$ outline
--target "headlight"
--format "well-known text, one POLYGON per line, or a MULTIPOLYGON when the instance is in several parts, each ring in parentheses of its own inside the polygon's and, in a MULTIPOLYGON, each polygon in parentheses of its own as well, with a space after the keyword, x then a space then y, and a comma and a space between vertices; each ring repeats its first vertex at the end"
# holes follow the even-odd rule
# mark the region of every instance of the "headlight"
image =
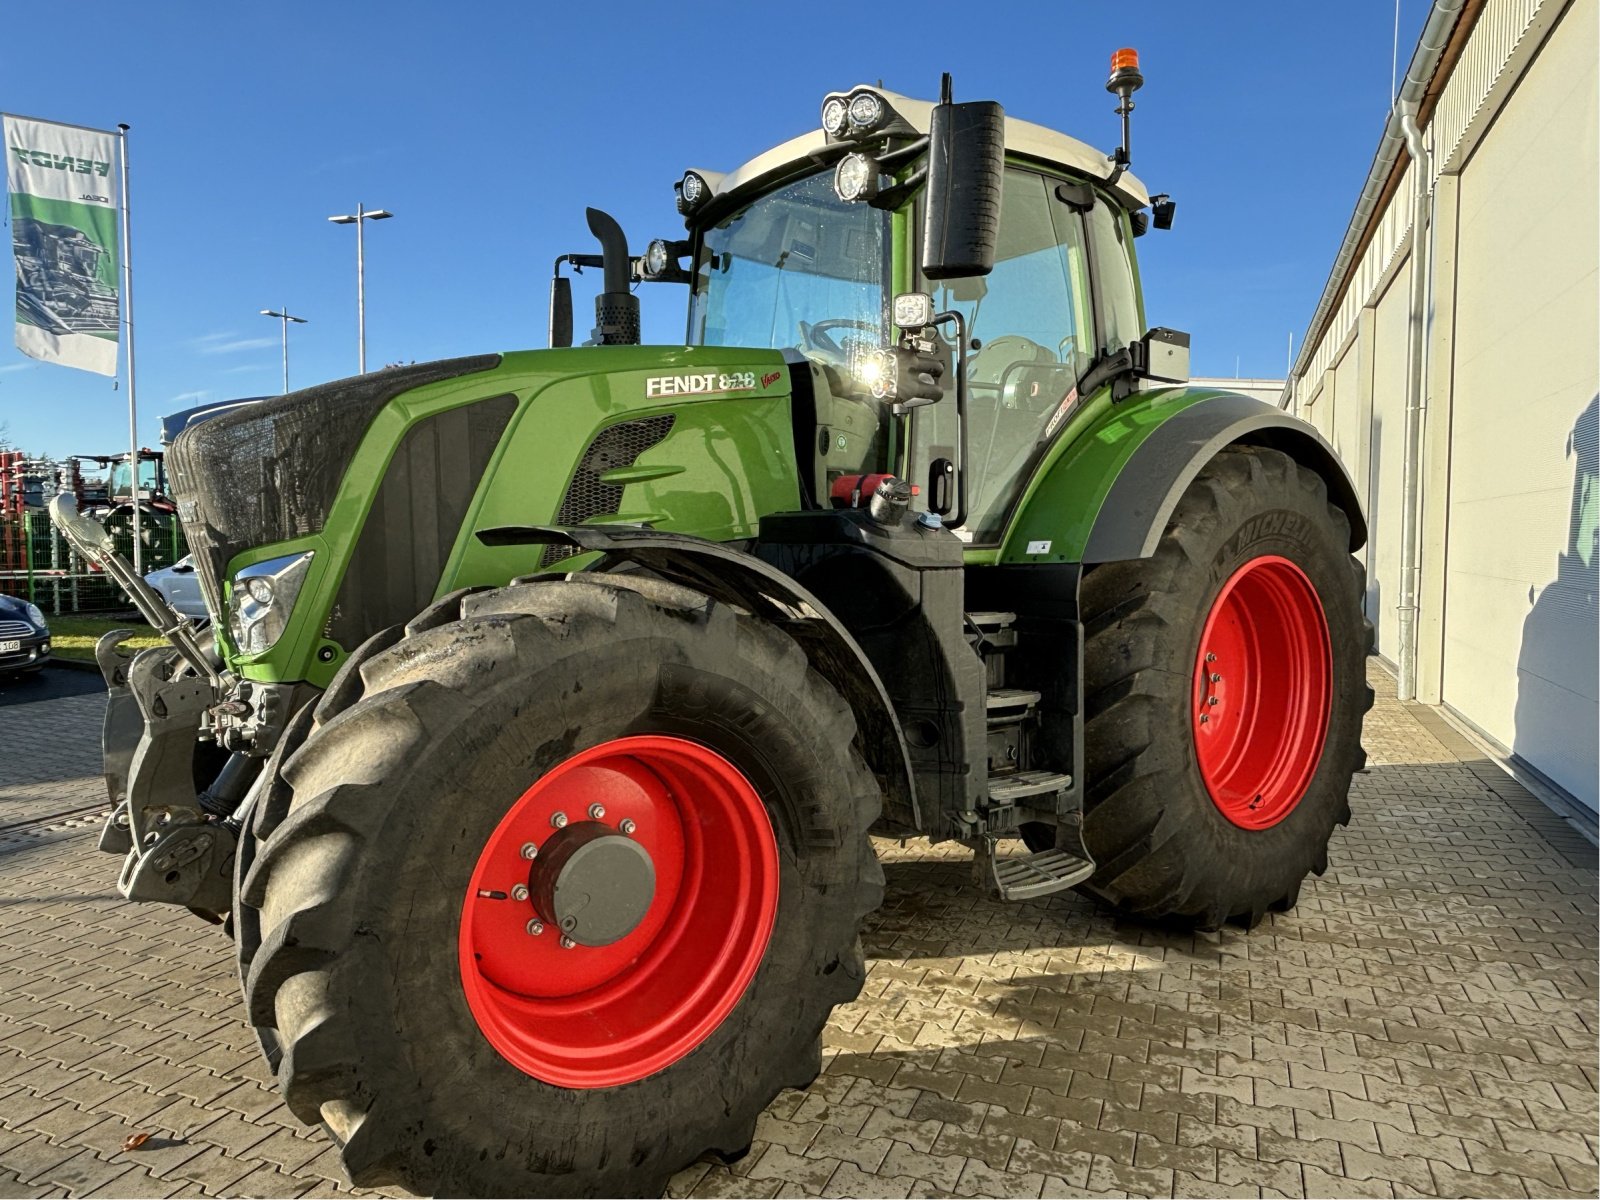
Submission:
POLYGON ((851 355, 850 370, 858 386, 874 398, 912 407, 937 401, 943 397, 942 378, 945 368, 939 357, 923 354, 901 347, 877 347, 863 346, 851 355))
POLYGON ((895 395, 898 380, 898 362, 893 354, 881 348, 863 348, 853 358, 851 365, 856 381, 876 399, 881 400, 895 395))
POLYGON ((34 604, 28 603, 24 606, 26 615, 32 624, 42 631, 49 631, 44 613, 34 604))
POLYGON ((877 193, 880 170, 876 161, 869 156, 859 153, 851 153, 840 161, 835 171, 834 188, 839 199, 848 202, 869 200, 877 193))
POLYGON ((228 626, 234 645, 241 654, 256 654, 270 649, 283 634, 313 557, 312 551, 255 563, 241 571, 233 578, 229 601, 228 626))

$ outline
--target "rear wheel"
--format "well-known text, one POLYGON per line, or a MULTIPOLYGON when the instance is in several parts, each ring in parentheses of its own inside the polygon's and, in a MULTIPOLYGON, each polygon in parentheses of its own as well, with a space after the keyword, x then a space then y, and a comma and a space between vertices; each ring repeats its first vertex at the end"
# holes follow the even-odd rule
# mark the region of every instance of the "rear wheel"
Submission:
POLYGON ((1359 609, 1365 574, 1348 552, 1350 527, 1318 476, 1275 449, 1234 446, 1209 463, 1186 492, 1152 558, 1096 566, 1082 580, 1081 605, 1085 630, 1086 794, 1083 839, 1099 867, 1084 889, 1130 913, 1212 928, 1230 919, 1251 926, 1267 911, 1292 908, 1305 875, 1324 871, 1332 829, 1349 821, 1348 791, 1353 773, 1364 764, 1359 730, 1373 697, 1363 672, 1372 634, 1359 609))
POLYGON ((875 782, 853 750, 850 710, 781 631, 678 587, 638 577, 577 577, 467 596, 461 619, 417 632, 370 656, 339 712, 324 713, 280 770, 279 819, 257 837, 240 889, 241 953, 252 1020, 280 1052, 278 1079, 293 1112, 332 1131, 355 1183, 475 1195, 626 1195, 659 1193, 671 1173, 708 1151, 735 1156, 749 1145, 756 1117, 783 1086, 805 1086, 820 1068, 819 1033, 832 1007, 857 995, 864 975, 858 925, 881 900, 882 875, 865 834, 880 805, 875 782))

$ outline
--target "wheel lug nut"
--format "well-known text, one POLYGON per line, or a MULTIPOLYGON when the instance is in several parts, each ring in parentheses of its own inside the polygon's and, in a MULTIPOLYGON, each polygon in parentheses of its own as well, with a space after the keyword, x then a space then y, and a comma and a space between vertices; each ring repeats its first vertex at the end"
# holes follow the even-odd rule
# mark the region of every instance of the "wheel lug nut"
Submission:
POLYGON ((560 947, 563 949, 571 949, 576 946, 576 942, 569 937, 563 936, 560 941, 560 947))
POLYGON ((1210 677, 1212 682, 1219 682, 1222 680, 1222 676, 1218 673, 1213 673, 1210 677))
POLYGON ((1207 652, 1205 660, 1208 662, 1213 662, 1217 659, 1215 653, 1207 652))
POLYGON ((511 890, 511 895, 512 899, 519 902, 527 900, 529 893, 528 889, 525 885, 517 884, 511 890))
POLYGON ((1208 723, 1209 719, 1209 715, 1205 713, 1202 713, 1199 718, 1201 724, 1208 723))
POLYGON ((631 819, 624 819, 619 826, 619 831, 625 835, 632 835, 635 831, 637 827, 635 822, 631 819))
POLYGON ((564 812, 557 812, 551 816, 550 822, 553 827, 559 829, 564 828, 568 823, 568 818, 564 812))
POLYGON ((538 848, 535 843, 530 842, 523 845, 520 852, 522 858, 528 860, 534 860, 537 856, 538 848))
POLYGON ((1218 704, 1220 700, 1214 696, 1209 698, 1208 703, 1209 705, 1214 706, 1218 704))
POLYGON ((533 919, 526 923, 526 932, 531 935, 537 936, 542 934, 544 930, 543 922, 537 919, 533 919))
POLYGON ((605 815, 605 808, 601 803, 596 803, 589 806, 587 811, 590 819, 595 820, 601 820, 605 815))

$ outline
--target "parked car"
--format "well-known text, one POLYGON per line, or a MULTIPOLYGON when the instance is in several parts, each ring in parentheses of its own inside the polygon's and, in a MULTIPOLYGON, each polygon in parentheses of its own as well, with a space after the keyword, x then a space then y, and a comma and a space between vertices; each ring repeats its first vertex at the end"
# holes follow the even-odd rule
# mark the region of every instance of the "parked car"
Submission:
POLYGON ((174 564, 148 573, 144 579, 178 612, 194 621, 208 621, 209 616, 194 568, 191 556, 186 555, 174 564))
POLYGON ((51 647, 49 629, 43 613, 36 605, 19 598, 0 594, 0 676, 36 671, 49 660, 51 647))

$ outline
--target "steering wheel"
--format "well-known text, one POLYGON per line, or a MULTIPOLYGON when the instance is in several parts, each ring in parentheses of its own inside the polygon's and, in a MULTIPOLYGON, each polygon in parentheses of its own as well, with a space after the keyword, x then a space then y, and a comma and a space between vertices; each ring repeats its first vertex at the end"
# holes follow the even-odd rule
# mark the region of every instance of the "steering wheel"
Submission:
POLYGON ((844 356, 849 352, 832 337, 833 331, 841 329, 856 329, 875 338, 878 333, 878 326, 865 320, 849 318, 833 318, 811 323, 799 320, 799 329, 806 348, 818 350, 830 354, 844 356))

